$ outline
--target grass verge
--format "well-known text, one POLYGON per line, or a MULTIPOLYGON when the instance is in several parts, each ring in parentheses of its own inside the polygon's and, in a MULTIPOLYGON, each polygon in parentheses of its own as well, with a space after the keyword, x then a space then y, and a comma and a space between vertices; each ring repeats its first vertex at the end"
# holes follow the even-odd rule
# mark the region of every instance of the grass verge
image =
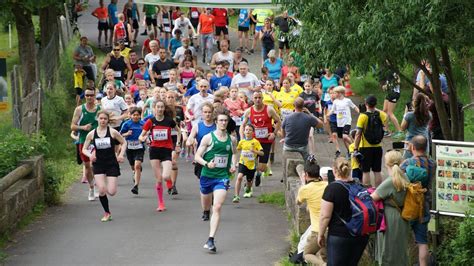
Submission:
POLYGON ((272 204, 283 208, 285 205, 285 197, 284 192, 274 192, 272 193, 267 193, 261 194, 258 198, 259 203, 263 203, 272 204))

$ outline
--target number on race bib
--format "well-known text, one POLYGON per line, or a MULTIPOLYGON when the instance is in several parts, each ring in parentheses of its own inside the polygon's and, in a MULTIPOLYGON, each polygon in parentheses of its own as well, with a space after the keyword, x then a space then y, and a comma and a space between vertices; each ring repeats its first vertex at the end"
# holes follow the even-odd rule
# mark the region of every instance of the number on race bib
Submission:
POLYGON ((132 141, 127 141, 127 148, 131 150, 141 149, 143 148, 143 144, 139 141, 138 140, 134 140, 132 141))
POLYGON ((191 17, 194 18, 198 18, 198 12, 196 11, 192 11, 191 13, 191 17))
POLYGON ((168 79, 169 77, 169 70, 164 70, 162 71, 161 72, 161 78, 164 79, 168 79))
POLYGON ((220 155, 216 154, 214 158, 214 161, 216 168, 227 168, 228 162, 228 155, 220 155))
POLYGON ((119 78, 122 76, 122 72, 120 71, 115 71, 114 73, 114 77, 119 78))
POLYGON ((157 141, 166 140, 168 139, 168 129, 153 129, 153 140, 159 140, 157 141))
POLYGON ((241 155, 249 161, 254 161, 255 159, 254 153, 250 151, 242 151, 241 155))
POLYGON ((110 137, 106 137, 104 138, 99 138, 95 139, 95 145, 96 149, 106 149, 111 148, 111 141, 110 137))
POLYGON ((255 134, 256 138, 261 138, 259 139, 266 138, 268 137, 268 128, 255 128, 255 134))

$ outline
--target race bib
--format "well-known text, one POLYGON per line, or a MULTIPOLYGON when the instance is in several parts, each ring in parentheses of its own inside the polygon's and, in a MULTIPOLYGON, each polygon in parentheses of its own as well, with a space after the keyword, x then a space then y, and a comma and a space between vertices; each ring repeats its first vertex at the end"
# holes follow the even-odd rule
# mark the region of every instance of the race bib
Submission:
MULTIPOLYGON (((169 19, 167 18, 163 18, 163 24, 165 24, 169 23, 169 19)), ((165 28, 166 30, 166 27, 165 28)), ((168 28, 169 28, 169 27, 168 26, 168 28)))
POLYGON ((241 117, 232 117, 232 118, 236 124, 236 126, 238 126, 242 125, 242 121, 241 117))
POLYGON ((154 13, 152 16, 152 19, 156 19, 157 17, 156 13, 155 15, 154 13))
POLYGON ((171 30, 172 29, 168 26, 165 26, 164 29, 165 32, 170 32, 171 30))
POLYGON ((330 94, 326 92, 325 94, 324 92, 323 101, 330 101, 330 94))
POLYGON ((191 17, 194 18, 198 18, 199 15, 197 11, 192 11, 191 13, 191 17))
POLYGON ((266 128, 255 128, 255 134, 256 138, 261 138, 259 139, 266 138, 268 137, 268 128, 264 127, 266 128))
POLYGON ((153 140, 159 140, 157 141, 167 140, 168 138, 168 129, 153 129, 153 140))
POLYGON ((282 111, 281 112, 282 120, 288 116, 289 115, 293 113, 293 110, 284 108, 280 110, 282 111))
POLYGON ((182 78, 182 82, 184 86, 187 86, 188 84, 191 80, 191 78, 182 78))
POLYGON ((106 137, 104 138, 99 138, 95 139, 95 145, 96 149, 106 149, 111 148, 111 141, 110 137, 106 137))
POLYGON ((286 41, 286 37, 285 36, 281 36, 279 39, 280 42, 285 42, 286 41))
POLYGON ((393 89, 394 92, 399 93, 400 93, 400 86, 395 86, 393 89))
POLYGON ((249 161, 254 161, 255 159, 254 153, 250 151, 242 151, 241 156, 249 161))
POLYGON ((127 148, 131 150, 143 149, 143 144, 138 140, 134 140, 132 141, 127 141, 127 148))
POLYGON ((119 78, 123 77, 122 76, 122 72, 120 71, 115 71, 114 73, 114 77, 119 78))
POLYGON ((99 22, 103 23, 107 22, 107 19, 99 19, 99 22))
POLYGON ((162 71, 161 72, 161 79, 169 79, 169 70, 164 70, 162 71))
POLYGON ((239 15, 240 19, 243 19, 241 20, 245 19, 245 14, 241 14, 239 15))
POLYGON ((340 127, 344 127, 346 122, 347 113, 344 111, 340 111, 336 113, 337 121, 337 126, 340 127))
POLYGON ((215 167, 218 168, 227 168, 228 162, 228 155, 222 155, 216 154, 214 158, 215 167))

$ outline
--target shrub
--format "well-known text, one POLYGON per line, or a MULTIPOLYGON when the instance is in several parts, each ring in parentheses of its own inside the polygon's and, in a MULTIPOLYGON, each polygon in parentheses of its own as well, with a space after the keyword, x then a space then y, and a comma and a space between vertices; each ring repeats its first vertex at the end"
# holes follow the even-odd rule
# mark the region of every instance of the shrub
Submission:
POLYGON ((439 248, 438 258, 438 262, 442 265, 474 265, 474 218, 469 215, 461 221, 461 222, 452 227, 457 229, 455 234, 449 235, 445 235, 446 239, 447 238, 452 235, 452 238, 442 242, 443 243, 439 248))

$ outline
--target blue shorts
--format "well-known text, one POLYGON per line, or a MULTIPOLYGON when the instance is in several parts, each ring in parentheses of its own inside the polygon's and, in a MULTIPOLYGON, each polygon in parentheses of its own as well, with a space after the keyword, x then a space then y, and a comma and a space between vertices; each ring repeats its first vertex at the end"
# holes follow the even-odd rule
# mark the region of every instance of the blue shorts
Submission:
POLYGON ((230 186, 230 182, 229 178, 225 177, 226 178, 210 178, 205 176, 201 176, 200 179, 200 190, 202 194, 209 194, 215 191, 220 189, 224 190, 228 190, 230 186))
POLYGON ((428 244, 428 222, 422 223, 417 222, 419 221, 413 221, 409 223, 414 233, 415 237, 415 242, 418 244, 428 244))
POLYGON ((263 27, 264 26, 256 26, 255 29, 256 32, 258 32, 262 31, 263 27))

